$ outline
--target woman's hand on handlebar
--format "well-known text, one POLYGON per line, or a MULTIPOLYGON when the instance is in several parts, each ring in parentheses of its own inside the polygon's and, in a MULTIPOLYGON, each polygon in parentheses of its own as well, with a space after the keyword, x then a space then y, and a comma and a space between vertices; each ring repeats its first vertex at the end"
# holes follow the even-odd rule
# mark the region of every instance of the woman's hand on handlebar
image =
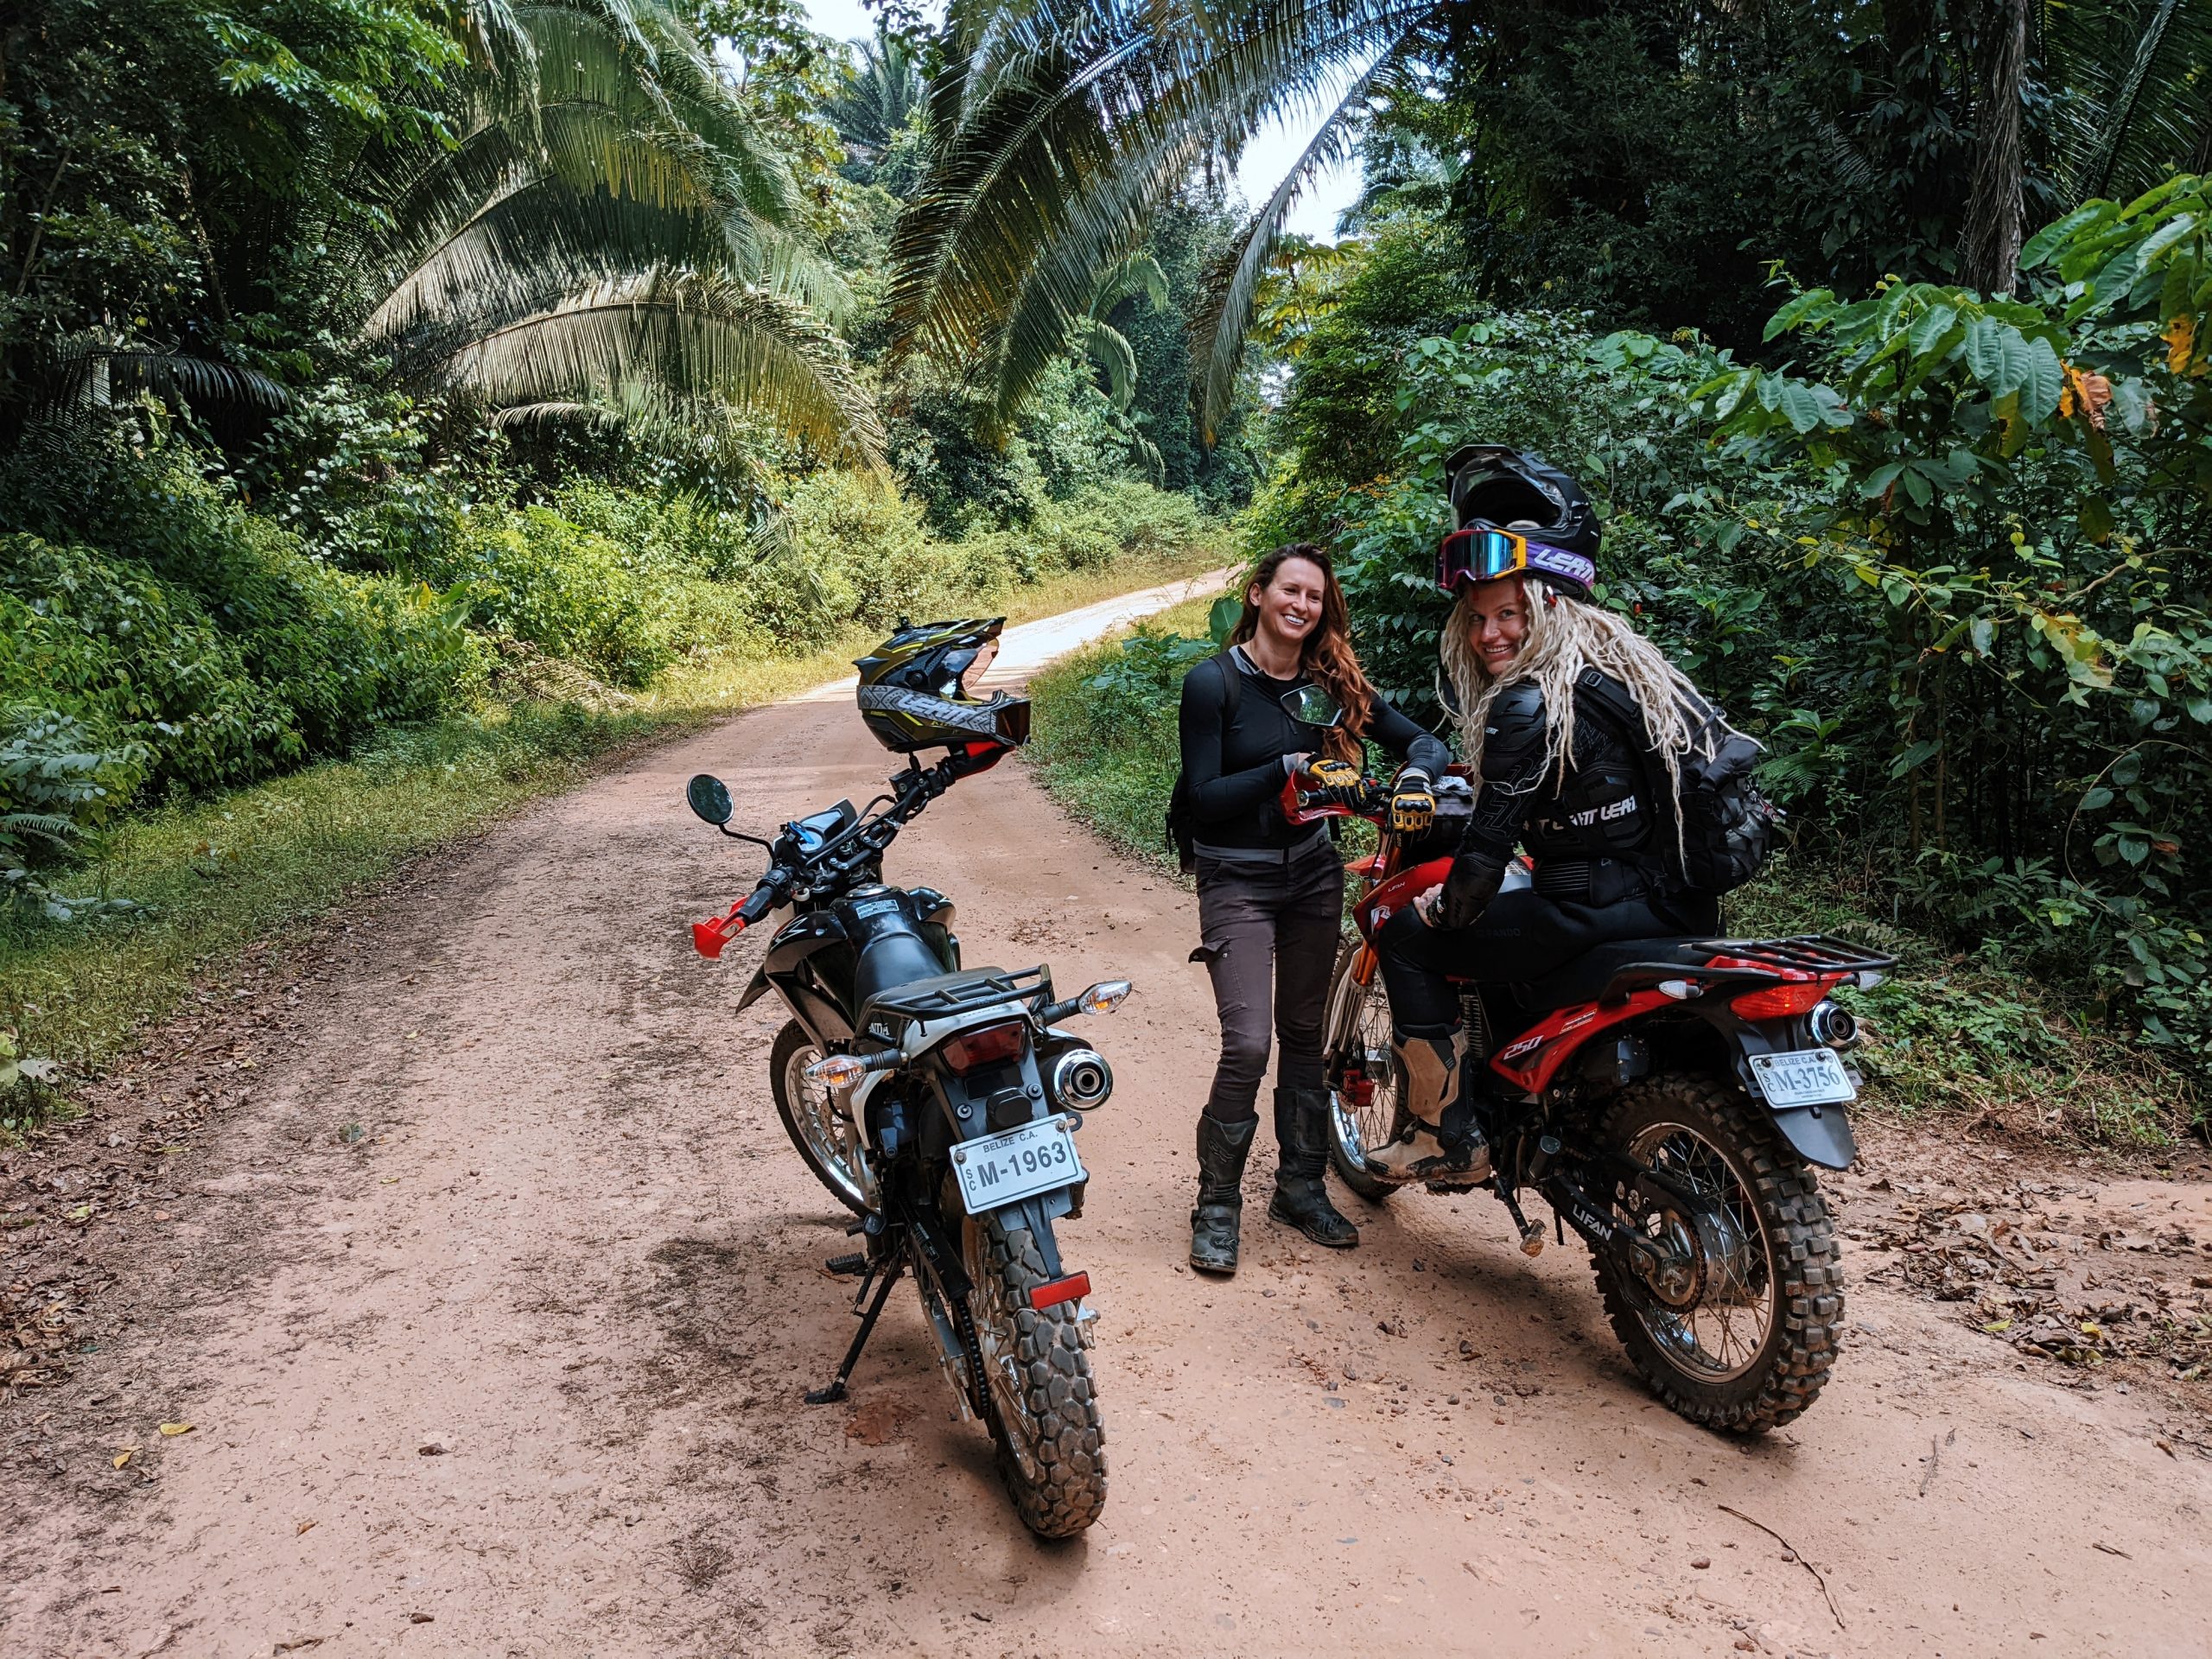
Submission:
POLYGON ((1431 928, 1441 925, 1436 911, 1441 901, 1443 892, 1442 884, 1438 884, 1416 895, 1412 903, 1412 907, 1424 925, 1431 928))
POLYGON ((1330 757, 1306 759, 1302 762, 1304 779, 1313 786, 1325 789, 1356 789, 1362 781, 1360 769, 1352 764, 1330 757))

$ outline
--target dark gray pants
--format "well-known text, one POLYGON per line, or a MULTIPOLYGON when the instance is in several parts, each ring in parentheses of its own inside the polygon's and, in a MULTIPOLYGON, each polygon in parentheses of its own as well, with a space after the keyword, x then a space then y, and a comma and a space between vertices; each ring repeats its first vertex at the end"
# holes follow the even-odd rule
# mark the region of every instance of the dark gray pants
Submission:
POLYGON ((1208 965, 1222 1030, 1221 1054, 1205 1113, 1226 1122, 1250 1121, 1268 1059, 1271 1024, 1279 1046, 1277 1082, 1284 1089, 1319 1090, 1323 1085, 1323 1009, 1341 931, 1344 872, 1333 842, 1325 836, 1285 861, 1249 864, 1198 855, 1196 870, 1203 944, 1194 955, 1208 965))

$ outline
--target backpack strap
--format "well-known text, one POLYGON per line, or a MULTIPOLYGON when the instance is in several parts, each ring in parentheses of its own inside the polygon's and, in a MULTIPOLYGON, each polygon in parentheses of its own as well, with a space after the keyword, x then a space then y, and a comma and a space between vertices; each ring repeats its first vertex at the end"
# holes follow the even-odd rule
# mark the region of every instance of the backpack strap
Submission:
POLYGON ((1617 725, 1638 761, 1645 791, 1650 799, 1656 837, 1649 854, 1669 874, 1680 874, 1678 858, 1674 850, 1680 839, 1680 805, 1663 761, 1650 741, 1640 703, 1624 683, 1593 666, 1586 666, 1576 680, 1575 693, 1579 704, 1585 701, 1617 725))
POLYGON ((1224 728, 1236 719, 1240 706, 1243 673, 1236 664, 1231 650, 1226 648, 1211 658, 1222 683, 1223 696, 1223 722, 1224 728))

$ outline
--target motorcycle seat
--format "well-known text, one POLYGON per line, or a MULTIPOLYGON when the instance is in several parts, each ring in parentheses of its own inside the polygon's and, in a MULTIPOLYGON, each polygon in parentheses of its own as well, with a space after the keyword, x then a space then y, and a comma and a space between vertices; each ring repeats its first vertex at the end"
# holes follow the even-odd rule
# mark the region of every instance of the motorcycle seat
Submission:
POLYGON ((1693 967, 1703 964, 1713 954, 1709 941, 1685 937, 1618 940, 1599 944, 1548 975, 1517 988, 1517 1000, 1532 1013, 1541 1014, 1599 998, 1615 975, 1624 968, 1649 964, 1669 967, 1693 967))

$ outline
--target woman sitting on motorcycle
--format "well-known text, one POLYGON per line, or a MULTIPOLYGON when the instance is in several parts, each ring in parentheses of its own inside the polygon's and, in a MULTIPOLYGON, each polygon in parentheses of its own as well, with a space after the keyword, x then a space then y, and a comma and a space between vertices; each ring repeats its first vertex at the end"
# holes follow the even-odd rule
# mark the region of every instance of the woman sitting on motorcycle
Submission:
POLYGON ((1598 944, 1630 938, 1707 933, 1718 929, 1717 902, 1674 877, 1667 857, 1679 820, 1675 803, 1650 799, 1654 757, 1678 802, 1681 763, 1713 715, 1690 683, 1624 620, 1590 602, 1601 528, 1596 512, 1573 480, 1535 456, 1501 446, 1471 446, 1449 460, 1453 529, 1439 550, 1438 583, 1457 601, 1441 633, 1441 690, 1460 735, 1464 760, 1479 780, 1477 803, 1446 881, 1390 918, 1377 938, 1409 1120, 1397 1138, 1367 1158, 1371 1173, 1401 1181, 1481 1173, 1488 1156, 1470 1094, 1457 979, 1495 982, 1536 980, 1598 944), (1533 887, 1501 893, 1509 865, 1522 846, 1533 857, 1533 887))
POLYGON ((1332 1249, 1357 1245, 1358 1230, 1330 1204, 1323 1182, 1327 1146, 1322 1050, 1324 1004, 1341 928, 1343 869, 1324 824, 1291 825, 1279 805, 1286 779, 1301 772, 1317 786, 1357 784, 1366 739, 1412 762, 1401 775, 1393 809, 1403 828, 1425 828, 1435 808, 1428 781, 1450 761, 1447 747, 1392 708, 1367 683, 1350 643, 1346 605, 1325 552, 1300 543, 1270 552, 1253 571, 1229 651, 1192 667, 1182 684, 1179 727, 1183 785, 1192 826, 1202 942, 1195 958, 1207 963, 1222 1026, 1221 1057, 1197 1132, 1198 1186, 1189 1261, 1201 1270, 1231 1274, 1238 1262, 1242 1176, 1257 1125, 1255 1099, 1269 1052, 1270 981, 1280 1054, 1273 1108, 1280 1157, 1269 1215, 1332 1249), (1333 726, 1309 724, 1308 688, 1318 688, 1343 715, 1333 726))

